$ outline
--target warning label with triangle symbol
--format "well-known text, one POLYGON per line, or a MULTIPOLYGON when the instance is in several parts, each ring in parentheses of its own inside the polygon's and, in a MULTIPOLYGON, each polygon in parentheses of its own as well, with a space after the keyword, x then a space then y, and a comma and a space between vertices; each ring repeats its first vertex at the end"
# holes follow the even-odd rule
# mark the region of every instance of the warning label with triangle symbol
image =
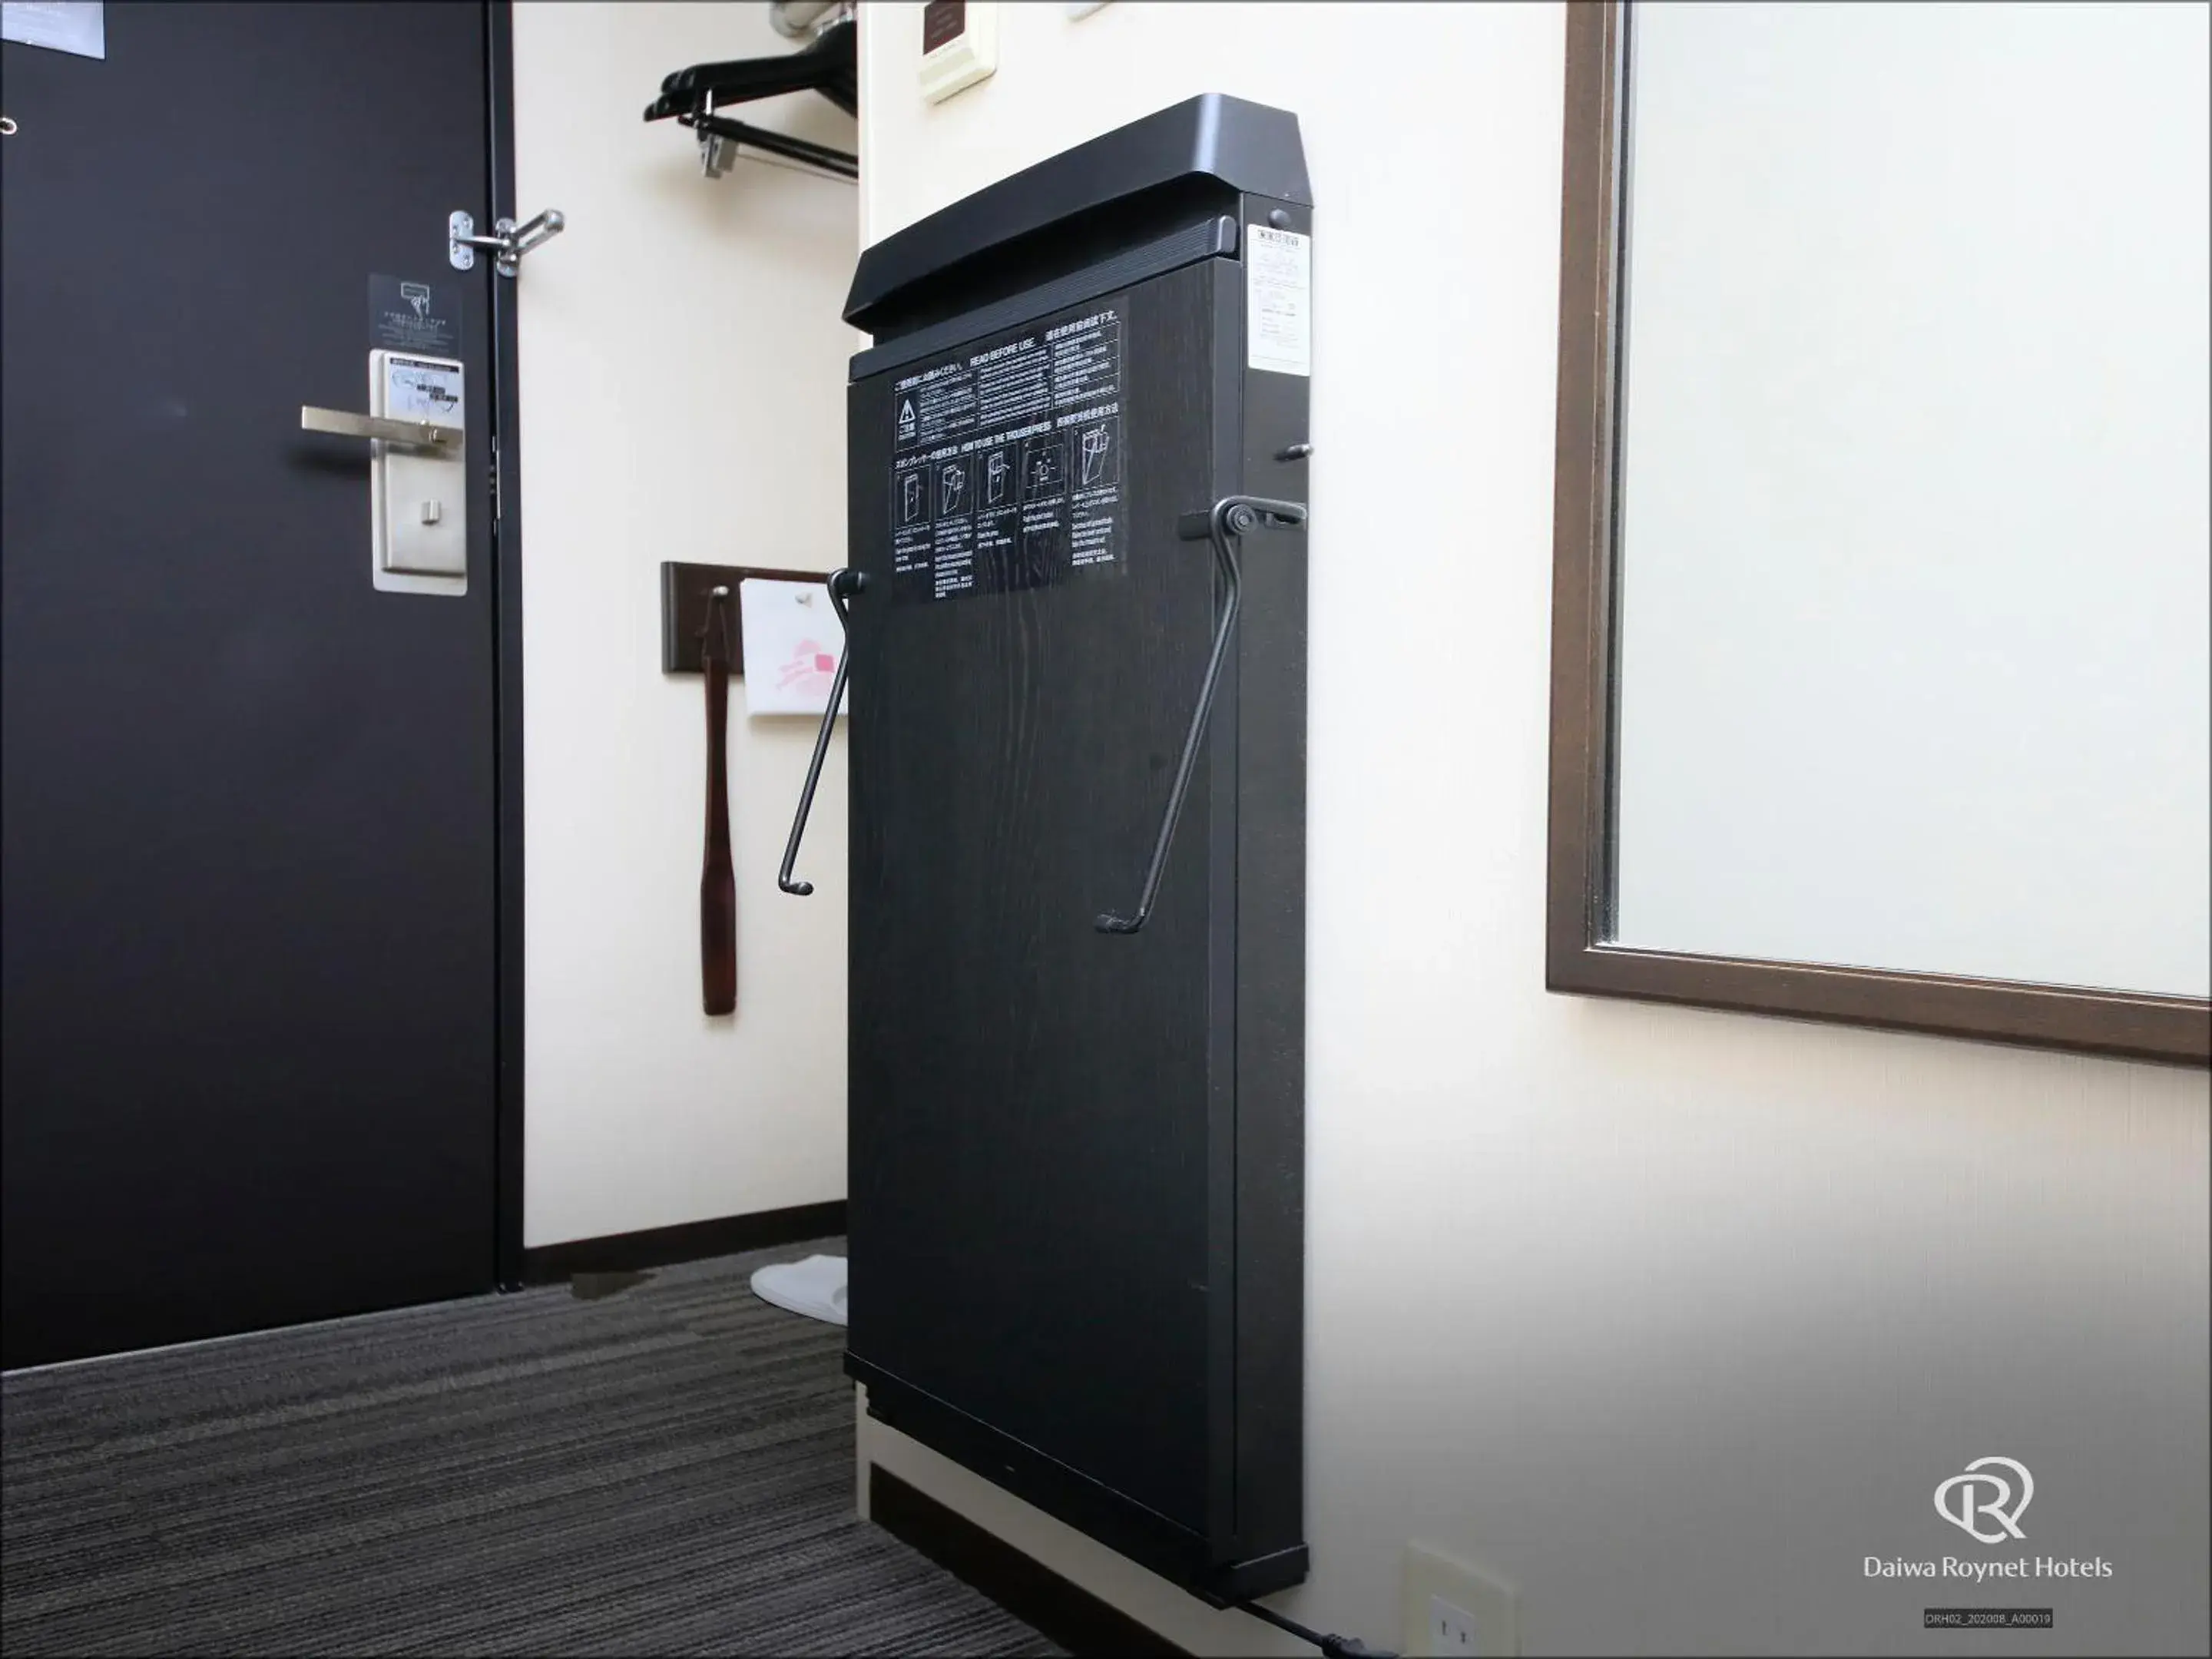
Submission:
POLYGON ((899 437, 908 440, 914 436, 916 420, 916 416, 913 400, 909 398, 902 400, 898 412, 899 437))

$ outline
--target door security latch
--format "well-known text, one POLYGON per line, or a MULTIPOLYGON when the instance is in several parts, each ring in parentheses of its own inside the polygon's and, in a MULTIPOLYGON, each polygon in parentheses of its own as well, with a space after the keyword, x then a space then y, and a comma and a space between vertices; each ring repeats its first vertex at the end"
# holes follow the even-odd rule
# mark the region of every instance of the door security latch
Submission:
POLYGON ((565 229, 565 215, 558 210, 548 210, 520 225, 509 216, 495 219, 491 237, 477 236, 474 217, 465 210, 456 210, 449 216, 449 262, 456 270, 472 270, 477 247, 490 249, 495 252, 495 270, 511 279, 516 275, 520 257, 565 229))

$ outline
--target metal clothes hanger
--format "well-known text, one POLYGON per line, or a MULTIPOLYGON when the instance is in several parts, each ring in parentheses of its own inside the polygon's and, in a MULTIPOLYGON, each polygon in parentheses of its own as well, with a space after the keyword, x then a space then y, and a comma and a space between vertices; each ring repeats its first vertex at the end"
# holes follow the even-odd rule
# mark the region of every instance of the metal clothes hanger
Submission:
POLYGON ((857 111, 857 24, 848 15, 833 21, 801 51, 776 56, 696 64, 664 76, 660 95, 644 110, 646 121, 672 118, 698 134, 703 169, 708 177, 720 177, 744 146, 814 171, 849 180, 858 178, 857 155, 714 113, 716 109, 800 91, 816 91, 849 114, 857 111))

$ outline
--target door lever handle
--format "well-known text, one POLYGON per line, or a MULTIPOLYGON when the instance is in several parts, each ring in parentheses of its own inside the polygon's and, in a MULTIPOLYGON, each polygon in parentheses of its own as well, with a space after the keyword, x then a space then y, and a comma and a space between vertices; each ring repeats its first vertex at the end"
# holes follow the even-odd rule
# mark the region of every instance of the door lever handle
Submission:
POLYGON ((1295 528, 1306 523, 1309 511, 1304 503, 1235 495, 1218 501, 1208 513, 1183 515, 1177 526, 1182 539, 1210 538, 1226 585, 1226 599, 1215 631, 1211 653, 1136 906, 1131 915, 1106 911, 1097 917, 1094 927, 1102 933, 1128 934, 1140 930, 1152 910, 1166 860, 1182 810, 1196 757, 1217 693, 1226 649, 1237 619, 1241 599, 1241 571, 1235 544, 1237 538, 1255 528, 1295 528))
POLYGON ((458 453, 463 445, 463 429, 421 422, 374 416, 313 406, 301 406, 301 429, 344 436, 360 437, 414 447, 458 453))
POLYGON ((848 638, 839 659, 778 877, 779 888, 787 894, 803 896, 814 891, 812 883, 793 878, 793 867, 811 812, 821 771, 847 684, 850 654, 848 598, 864 590, 867 581, 863 572, 842 568, 827 577, 827 590, 848 638))

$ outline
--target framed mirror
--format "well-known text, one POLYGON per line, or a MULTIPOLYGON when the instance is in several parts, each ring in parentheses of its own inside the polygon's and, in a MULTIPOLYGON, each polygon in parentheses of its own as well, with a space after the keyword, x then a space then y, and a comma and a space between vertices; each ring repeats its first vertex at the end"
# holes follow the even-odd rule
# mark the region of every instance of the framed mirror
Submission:
POLYGON ((1569 7, 1556 520, 1547 984, 1558 990, 1642 997, 2201 1064, 2212 1058, 2212 363, 2207 13, 2202 7, 1578 4, 1569 7))

